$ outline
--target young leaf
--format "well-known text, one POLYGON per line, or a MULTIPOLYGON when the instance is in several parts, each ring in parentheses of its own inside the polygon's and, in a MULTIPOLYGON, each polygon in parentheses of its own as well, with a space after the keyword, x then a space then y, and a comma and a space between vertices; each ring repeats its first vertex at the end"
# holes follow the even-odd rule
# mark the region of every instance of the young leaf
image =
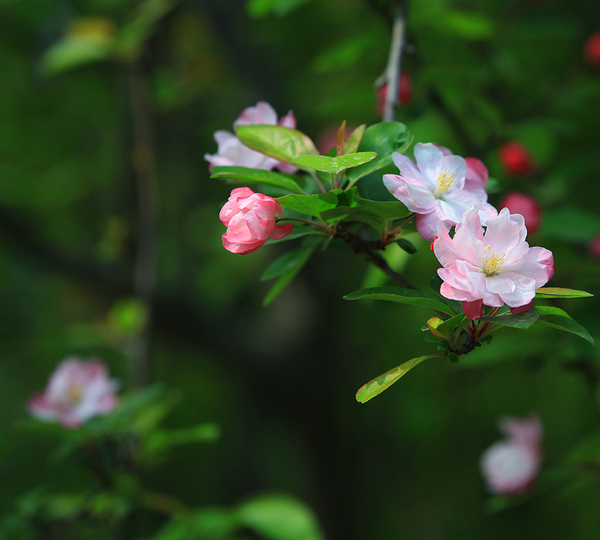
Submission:
POLYGON ((236 166, 222 166, 220 167, 213 167, 211 171, 211 178, 226 180, 234 180, 249 183, 259 183, 273 185, 285 188, 299 194, 306 194, 292 177, 275 172, 236 166))
POLYGON ((345 137, 346 125, 346 120, 344 120, 338 129, 336 136, 336 156, 339 156, 343 154, 345 137))
POLYGON ((318 155, 303 155, 294 159, 292 163, 300 167, 314 169, 323 172, 336 174, 348 169, 362 165, 376 158, 378 153, 372 152, 360 152, 358 153, 342 155, 333 157, 318 155))
POLYGON ((367 124, 363 124, 358 127, 349 135, 344 144, 343 153, 345 154, 349 154, 357 152, 358 147, 363 136, 367 124))
POLYGON ((236 128, 236 134, 242 143, 252 149, 284 162, 290 163, 297 157, 303 155, 317 155, 318 152, 310 138, 298 130, 281 126, 273 125, 241 125, 236 128))
POLYGON ((586 329, 575 321, 563 310, 555 307, 547 306, 538 306, 537 308, 539 312, 539 322, 558 329, 575 334, 588 341, 593 345, 595 344, 594 338, 590 335, 586 329))
POLYGON ((427 327, 432 334, 437 337, 442 338, 450 338, 450 333, 449 329, 444 320, 443 320, 438 317, 431 317, 427 322, 427 327))
POLYGON ((325 540, 313 511, 308 506, 291 496, 282 494, 265 494, 249 500, 238 507, 236 515, 240 524, 244 527, 252 530, 262 538, 273 540, 325 540))
POLYGON ((442 355, 430 355, 414 358, 392 369, 363 385, 356 394, 356 400, 361 403, 365 403, 384 391, 406 374, 409 371, 428 358, 443 357, 442 355))
POLYGON ((360 152, 375 152, 378 154, 377 158, 362 166, 351 169, 348 173, 349 180, 353 182, 391 163, 393 152, 399 152, 405 148, 410 140, 410 135, 405 125, 398 122, 381 122, 368 127, 365 131, 359 146, 360 152))
POLYGON ((492 316, 483 316, 478 319, 481 320, 505 326, 522 329, 528 328, 538 320, 539 314, 537 308, 533 307, 527 311, 517 314, 507 314, 492 316))
POLYGON ((365 289, 353 292, 345 296, 344 299, 349 300, 367 299, 378 300, 385 300, 400 303, 425 306, 440 311, 449 315, 454 315, 449 307, 432 295, 419 291, 393 286, 388 287, 380 287, 365 289))
POLYGON ((338 203, 338 198, 336 194, 332 192, 309 195, 288 195, 280 197, 276 199, 282 207, 301 213, 319 217, 320 213, 336 207, 338 203))
MULTIPOLYGON (((289 257, 294 261, 287 260, 286 263, 287 268, 278 274, 276 272, 273 276, 279 275, 279 279, 275 283, 265 297, 262 304, 266 308, 278 295, 294 278, 308 261, 311 255, 321 240, 312 239, 311 241, 306 243, 302 246, 293 251, 294 255, 289 257)), ((265 279, 263 273, 262 279, 265 279)))
POLYGON ((584 291, 553 287, 547 287, 543 288, 536 289, 536 297, 543 298, 576 298, 591 297, 594 295, 585 291, 584 291))

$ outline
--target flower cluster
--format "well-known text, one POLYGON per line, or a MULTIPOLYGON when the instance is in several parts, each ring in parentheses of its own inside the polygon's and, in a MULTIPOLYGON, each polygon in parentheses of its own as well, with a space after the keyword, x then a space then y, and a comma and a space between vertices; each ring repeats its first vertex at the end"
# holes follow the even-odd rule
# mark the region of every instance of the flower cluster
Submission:
POLYGON ((538 475, 541 466, 542 458, 541 442, 542 438, 542 424, 536 415, 525 419, 506 418, 500 421, 499 429, 506 435, 505 439, 494 444, 483 453, 480 461, 481 471, 486 481, 489 491, 494 494, 509 496, 521 494, 532 486, 538 475))
POLYGON ((32 415, 41 420, 51 422, 58 422, 68 428, 75 428, 80 426, 92 417, 104 415, 114 409, 118 403, 117 390, 119 385, 117 380, 109 378, 106 365, 100 360, 83 361, 73 356, 64 360, 50 377, 45 391, 37 393, 28 401, 27 408, 32 415))

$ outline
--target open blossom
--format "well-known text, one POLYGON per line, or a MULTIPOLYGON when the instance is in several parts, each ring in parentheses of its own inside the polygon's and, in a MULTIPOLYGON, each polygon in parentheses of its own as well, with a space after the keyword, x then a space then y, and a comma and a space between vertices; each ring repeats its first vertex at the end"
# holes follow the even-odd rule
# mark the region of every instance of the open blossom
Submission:
POLYGON ((542 437, 542 425, 537 415, 525 419, 506 418, 501 421, 499 428, 506 435, 505 439, 494 444, 483 453, 480 463, 481 470, 490 492, 500 495, 516 495, 522 493, 532 486, 540 470, 542 459, 541 441, 542 437))
POLYGON ((512 214, 505 208, 494 218, 488 220, 485 233, 480 221, 477 208, 473 206, 464 216, 461 223, 456 226, 456 231, 453 238, 441 227, 433 247, 435 255, 443 266, 437 273, 444 281, 439 292, 447 298, 462 301, 466 316, 473 319, 482 315, 482 304, 499 307, 506 303, 514 313, 528 309, 535 295, 535 290, 548 282, 554 274, 553 254, 547 249, 539 247, 530 248, 525 240, 527 232, 523 217, 518 214, 512 214))
POLYGON ((260 248, 266 241, 270 237, 274 239, 280 239, 288 235, 293 230, 293 225, 276 225, 276 218, 284 213, 279 203, 272 198, 262 194, 253 192, 250 188, 242 187, 233 190, 227 202, 220 211, 220 219, 227 228, 226 233, 222 236, 224 248, 232 253, 245 254, 250 253, 260 248))
MULTIPOLYGON (((286 173, 292 173, 298 170, 295 166, 279 161, 247 147, 239 140, 235 134, 225 130, 219 130, 214 133, 214 138, 218 145, 217 154, 211 155, 205 154, 204 158, 213 166, 240 166, 257 169, 266 170, 276 168, 286 173)), ((291 128, 296 128, 296 119, 291 111, 278 121, 277 114, 271 105, 263 101, 259 101, 255 107, 247 107, 240 115, 234 123, 234 127, 241 125, 279 125, 291 128)))
POLYGON ((41 420, 60 423, 67 428, 75 428, 81 425, 94 416, 104 415, 111 411, 118 403, 116 392, 119 385, 117 380, 109 378, 106 365, 100 360, 83 361, 73 356, 64 360, 52 374, 45 390, 34 395, 27 403, 28 410, 35 417, 41 420))
POLYGON ((447 230, 461 221, 463 214, 470 208, 477 205, 481 222, 485 223, 490 218, 498 214, 492 205, 487 203, 487 195, 481 181, 477 180, 475 172, 467 190, 466 186, 467 164, 464 158, 451 154, 445 155, 443 150, 433 143, 417 143, 414 150, 416 164, 408 158, 398 153, 393 154, 393 160, 400 171, 400 175, 386 174, 383 178, 384 184, 393 196, 405 204, 410 211, 417 213, 416 223, 419 234, 427 240, 433 241, 440 225, 447 230))

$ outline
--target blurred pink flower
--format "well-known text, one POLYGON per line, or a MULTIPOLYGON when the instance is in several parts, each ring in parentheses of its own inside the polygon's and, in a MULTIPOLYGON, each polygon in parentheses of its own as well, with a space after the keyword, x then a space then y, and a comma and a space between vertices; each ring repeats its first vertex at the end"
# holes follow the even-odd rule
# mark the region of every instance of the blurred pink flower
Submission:
POLYGON ((541 466, 542 458, 541 440, 543 435, 541 423, 537 415, 522 419, 506 418, 501 420, 499 428, 507 438, 494 444, 483 453, 480 462, 481 471, 486 481, 489 492, 499 495, 516 495, 522 493, 531 487, 537 478, 541 466))
POLYGON ((600 259, 600 235, 596 235, 592 240, 589 245, 588 252, 590 257, 596 259, 600 259))
MULTIPOLYGON (((398 99, 400 104, 404 106, 408 105, 412 101, 413 93, 412 81, 410 76, 407 72, 402 71, 398 81, 398 99)), ((385 105, 385 101, 387 97, 387 92, 388 84, 384 83, 377 91, 377 106, 376 108, 378 116, 383 116, 385 105)))
POLYGON ((529 234, 537 232, 541 225, 541 208, 537 201, 532 197, 528 195, 514 191, 509 193, 499 202, 499 209, 506 208, 513 214, 518 214, 522 215, 525 221, 525 225, 529 234))
POLYGON ((498 150, 498 156, 501 164, 509 176, 525 175, 531 174, 535 169, 532 157, 527 147, 521 143, 516 141, 509 141, 501 146, 498 150))
POLYGON ((117 379, 109 379, 106 365, 100 360, 83 361, 75 357, 69 357, 63 361, 51 375, 45 390, 34 395, 27 403, 28 411, 35 417, 43 421, 58 422, 68 428, 75 428, 81 425, 94 416, 104 415, 111 411, 118 403, 118 397, 116 393, 119 385, 117 379))
POLYGON ((268 238, 279 239, 283 238, 291 232, 294 226, 290 224, 281 226, 276 224, 276 218, 283 213, 281 206, 275 199, 262 194, 253 192, 250 188, 242 187, 233 190, 227 202, 221 210, 219 215, 220 219, 227 228, 226 233, 222 236, 224 248, 232 253, 245 254, 258 250, 268 238))
POLYGON ((400 171, 400 175, 387 174, 383 176, 383 182, 392 195, 406 205, 409 210, 418 214, 416 221, 417 229, 420 235, 427 240, 432 241, 438 233, 438 227, 442 226, 447 231, 454 225, 460 222, 465 212, 475 205, 479 208, 479 216, 483 223, 498 213, 487 201, 487 194, 484 188, 476 184, 473 189, 465 189, 468 167, 464 158, 452 154, 444 155, 447 149, 443 149, 432 143, 419 143, 415 146, 414 153, 417 164, 400 153, 393 153, 393 160, 400 171))
POLYGON ((585 43, 584 48, 584 52, 587 59, 591 65, 595 67, 600 68, 600 32, 596 32, 588 37, 585 43))
MULTIPOLYGON (((285 173, 293 173, 298 169, 294 166, 274 159, 247 147, 231 132, 224 130, 219 130, 214 133, 214 138, 218 145, 217 154, 211 155, 205 153, 204 158, 212 166, 240 166, 257 169, 268 170, 276 168, 285 173)), ((291 128, 296 128, 296 120, 291 110, 278 121, 277 114, 270 104, 260 100, 255 107, 247 107, 234 122, 234 127, 241 125, 279 125, 291 128)))
POLYGON ((439 292, 447 298, 462 301, 466 316, 473 319, 482 315, 482 304, 498 307, 506 304, 511 308, 520 308, 531 303, 535 295, 535 290, 547 283, 554 273, 553 254, 547 249, 539 247, 530 248, 525 239, 527 233, 522 215, 513 215, 505 208, 494 218, 488 220, 485 233, 481 225, 477 208, 473 207, 465 213, 461 223, 456 226, 456 231, 452 239, 442 226, 439 230, 439 237, 434 244, 434 253, 444 268, 438 269, 438 274, 444 281, 439 292))

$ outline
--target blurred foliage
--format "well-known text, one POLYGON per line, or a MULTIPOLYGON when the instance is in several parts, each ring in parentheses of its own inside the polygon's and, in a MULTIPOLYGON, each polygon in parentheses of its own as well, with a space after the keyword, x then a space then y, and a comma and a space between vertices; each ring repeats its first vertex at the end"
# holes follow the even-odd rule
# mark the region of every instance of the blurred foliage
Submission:
MULTIPOLYGON (((1 0, 0 173, 0 345, 0 388, 5 404, 0 412, 1 538, 109 539, 127 516, 121 538, 264 538, 268 540, 320 539, 319 521, 327 538, 360 539, 598 538, 599 448, 598 350, 576 336, 534 324, 520 340, 519 328, 506 329, 458 363, 424 362, 391 391, 362 406, 353 399, 357 387, 374 376, 423 353, 421 324, 431 315, 426 308, 385 302, 343 302, 342 297, 354 290, 385 285, 386 276, 334 241, 326 253, 317 252, 292 284, 265 309, 258 307, 270 286, 257 278, 293 244, 271 245, 242 258, 223 251, 218 213, 232 187, 210 177, 204 153, 214 153, 213 131, 230 128, 242 109, 264 98, 282 115, 293 108, 300 131, 316 141, 345 119, 349 126, 377 123, 374 84, 387 62, 391 21, 386 0, 232 1, 1 0), (59 360, 70 354, 103 357, 126 389, 131 345, 146 322, 143 310, 133 301, 132 275, 138 239, 130 77, 134 65, 139 68, 148 89, 158 175, 158 278, 152 318, 152 377, 175 394, 150 388, 145 395, 128 391, 121 412, 89 423, 80 433, 41 423, 23 430, 25 399, 41 388, 59 360), (505 414, 520 415, 535 410, 544 422, 545 471, 534 492, 517 500, 489 499, 478 472, 478 455, 496 439, 495 419, 505 414), (102 441, 102 456, 115 472, 112 487, 101 490, 80 444, 82 437, 102 441), (119 469, 126 460, 105 438, 131 437, 132 427, 147 465, 133 474, 119 469), (255 495, 273 491, 295 495, 255 495)), ((417 142, 435 141, 461 155, 482 158, 494 179, 493 205, 510 189, 530 194, 543 206, 543 226, 529 242, 553 250, 557 267, 551 285, 600 293, 600 261, 590 255, 589 243, 600 231, 598 211, 600 72, 586 61, 582 49, 588 36, 599 29, 600 7, 591 1, 478 0, 428 0, 409 4, 408 50, 403 65, 413 81, 413 101, 398 114, 417 142), (536 169, 530 175, 509 177, 495 151, 509 139, 523 143, 532 154, 536 169)), ((384 254, 390 264, 423 290, 438 266, 424 241, 412 239, 420 260, 393 245, 384 254)), ((565 309, 597 339, 600 334, 597 299, 549 299, 546 306, 565 309)), ((364 196, 386 200, 379 178, 368 174, 359 182, 364 196)))

